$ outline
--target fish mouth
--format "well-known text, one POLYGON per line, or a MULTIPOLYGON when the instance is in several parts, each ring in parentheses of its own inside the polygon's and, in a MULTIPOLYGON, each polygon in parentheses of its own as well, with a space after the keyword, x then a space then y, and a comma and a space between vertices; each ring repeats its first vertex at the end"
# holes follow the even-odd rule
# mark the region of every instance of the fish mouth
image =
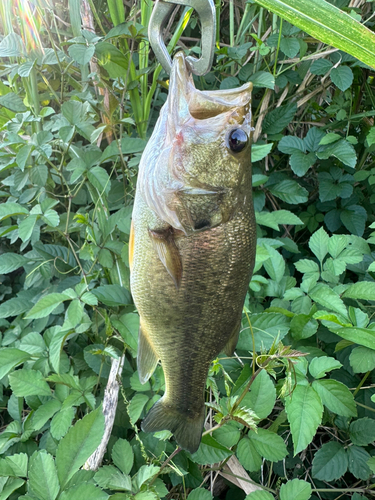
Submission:
POLYGON ((175 54, 170 81, 170 88, 169 95, 171 96, 169 104, 169 111, 173 117, 176 124, 182 125, 192 118, 196 120, 206 120, 212 118, 221 117, 220 123, 228 122, 226 123, 240 124, 245 121, 251 121, 251 117, 247 116, 250 112, 251 93, 253 88, 251 81, 238 88, 225 90, 203 91, 196 89, 193 81, 193 77, 189 66, 182 51, 175 54))

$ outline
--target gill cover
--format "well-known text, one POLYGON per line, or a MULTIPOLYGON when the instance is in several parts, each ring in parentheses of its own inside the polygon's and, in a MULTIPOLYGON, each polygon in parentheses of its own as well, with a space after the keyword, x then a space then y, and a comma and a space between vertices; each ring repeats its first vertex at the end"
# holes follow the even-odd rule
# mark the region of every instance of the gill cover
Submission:
MULTIPOLYGON (((179 52, 174 58, 170 80, 170 85, 168 97, 141 160, 137 187, 143 199, 165 225, 186 233, 205 228, 204 221, 209 220, 208 227, 213 227, 230 218, 230 212, 234 210, 234 204, 240 202, 237 194, 233 195, 232 191, 238 191, 243 177, 243 167, 250 162, 244 161, 229 145, 229 134, 239 127, 242 134, 250 139, 252 129, 250 107, 252 84, 248 83, 237 89, 213 91, 201 91, 196 89, 183 53, 179 52), (208 212, 207 216, 201 214, 194 219, 194 208, 197 204, 201 207, 195 211, 208 212), (225 205, 226 215, 217 212, 220 204, 225 205), (226 199, 231 200, 232 207, 228 207, 226 199), (199 204, 194 202, 199 198, 199 204)), ((250 155, 250 146, 242 153, 250 155)))

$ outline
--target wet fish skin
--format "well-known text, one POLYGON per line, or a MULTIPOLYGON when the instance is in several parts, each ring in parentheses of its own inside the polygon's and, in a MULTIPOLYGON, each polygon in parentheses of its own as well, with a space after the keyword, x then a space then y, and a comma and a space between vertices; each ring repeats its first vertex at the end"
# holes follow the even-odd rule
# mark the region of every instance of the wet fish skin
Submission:
POLYGON ((251 133, 250 105, 251 84, 231 91, 203 92, 196 90, 181 52, 175 58, 172 70, 169 96, 141 160, 133 214, 132 231, 130 242, 131 288, 134 300, 140 315, 140 328, 138 354, 138 370, 142 383, 149 379, 160 358, 164 372, 166 384, 165 395, 151 408, 141 426, 145 432, 170 429, 181 447, 193 453, 199 447, 205 414, 204 393, 209 364, 224 349, 231 356, 237 342, 243 306, 254 263, 255 253, 255 224, 251 186, 250 138, 241 152, 234 153, 229 147, 230 133, 240 128, 250 137, 251 133))

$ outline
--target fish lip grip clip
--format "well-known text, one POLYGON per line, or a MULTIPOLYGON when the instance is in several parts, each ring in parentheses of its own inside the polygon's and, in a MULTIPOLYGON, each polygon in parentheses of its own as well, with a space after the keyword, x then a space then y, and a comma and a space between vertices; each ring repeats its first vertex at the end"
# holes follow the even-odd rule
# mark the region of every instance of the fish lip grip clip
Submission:
POLYGON ((157 0, 150 19, 148 32, 150 43, 157 58, 166 72, 170 75, 172 64, 172 60, 163 41, 162 32, 176 4, 191 7, 197 12, 201 20, 202 42, 202 56, 198 59, 189 55, 186 60, 194 74, 201 76, 209 72, 211 68, 213 60, 215 46, 216 28, 216 15, 215 6, 213 0, 157 0))

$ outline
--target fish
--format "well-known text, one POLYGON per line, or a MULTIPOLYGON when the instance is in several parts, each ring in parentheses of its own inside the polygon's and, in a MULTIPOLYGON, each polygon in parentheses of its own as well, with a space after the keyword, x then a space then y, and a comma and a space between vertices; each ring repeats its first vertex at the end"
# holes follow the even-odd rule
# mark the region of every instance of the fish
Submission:
POLYGON ((251 98, 252 84, 248 83, 236 89, 207 91, 196 90, 190 69, 182 52, 178 52, 174 58, 171 71, 168 96, 140 161, 129 243, 130 284, 133 299, 140 316, 137 362, 139 378, 142 384, 149 380, 160 360, 165 375, 165 393, 151 408, 141 424, 144 432, 170 430, 181 448, 193 453, 199 448, 205 417, 205 388, 210 363, 223 351, 231 357, 238 340, 244 302, 254 266, 256 243, 256 227, 252 197, 251 170, 251 98))

